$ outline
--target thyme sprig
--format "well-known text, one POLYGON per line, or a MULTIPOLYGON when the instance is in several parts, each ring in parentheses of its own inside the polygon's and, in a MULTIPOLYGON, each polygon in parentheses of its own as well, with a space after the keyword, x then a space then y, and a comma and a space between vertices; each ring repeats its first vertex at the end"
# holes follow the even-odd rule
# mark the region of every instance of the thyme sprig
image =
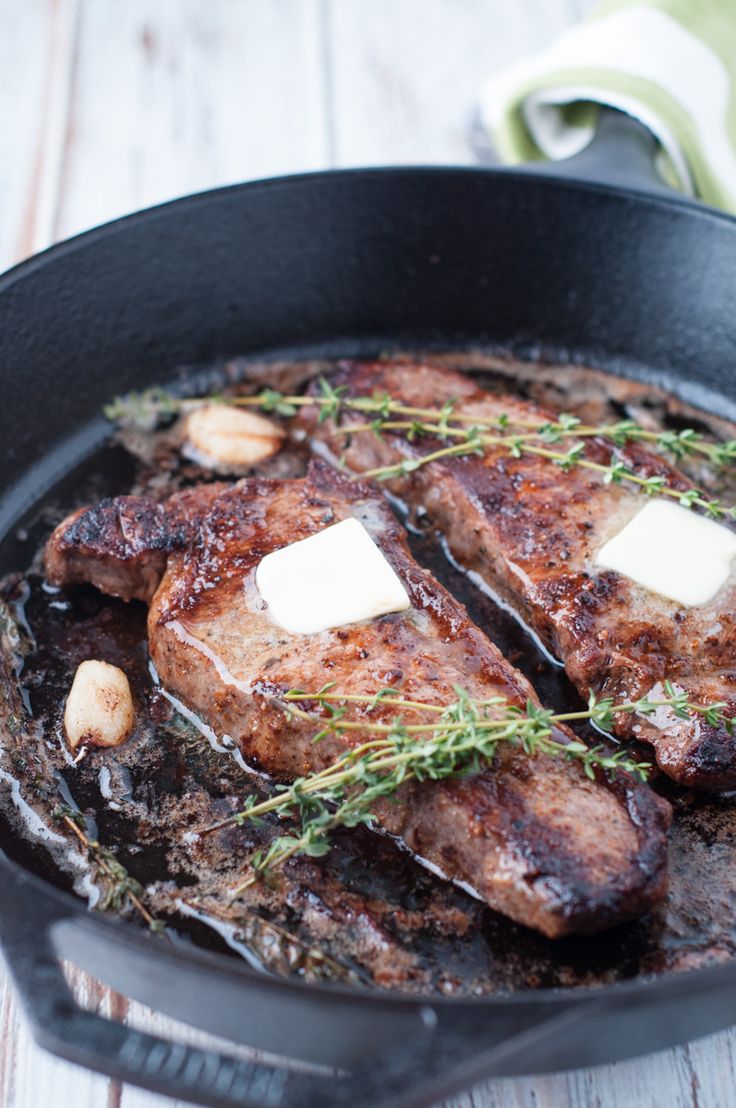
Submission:
MULTIPOLYGON (((728 518, 736 520, 736 506, 725 506, 719 498, 708 497, 698 488, 678 489, 668 484, 664 476, 639 474, 620 459, 615 459, 606 465, 585 457, 585 442, 578 442, 565 451, 555 450, 528 440, 537 437, 532 435, 494 436, 470 431, 459 432, 463 440, 413 458, 403 459, 399 462, 361 472, 360 477, 366 479, 388 480, 409 475, 425 465, 444 458, 484 454, 488 447, 499 447, 508 450, 509 455, 517 459, 527 454, 550 460, 566 472, 578 467, 600 474, 604 484, 621 484, 628 481, 648 496, 666 496, 676 501, 681 506, 689 509, 695 507, 701 508, 712 519, 728 518)), ((410 434, 426 433, 439 434, 436 429, 423 425, 428 430, 415 426, 410 434)), ((455 433, 451 428, 444 431, 441 438, 455 433)))
POLYGON ((322 377, 317 395, 289 395, 269 387, 252 396, 218 396, 180 398, 158 387, 115 399, 104 411, 109 420, 146 427, 160 417, 185 412, 212 402, 255 408, 286 417, 294 416, 300 407, 319 407, 319 421, 337 420, 346 413, 360 413, 372 417, 366 422, 348 424, 339 429, 341 434, 404 431, 411 442, 426 436, 456 440, 427 454, 363 472, 358 476, 386 480, 411 474, 424 465, 445 458, 484 454, 489 448, 502 448, 515 458, 529 454, 549 460, 567 472, 577 466, 598 473, 606 484, 630 483, 648 495, 667 496, 686 508, 699 507, 713 519, 726 518, 736 519, 736 506, 724 506, 718 498, 708 498, 699 488, 676 489, 661 475, 642 476, 616 457, 607 465, 585 456, 586 441, 598 438, 618 449, 632 442, 646 442, 679 461, 697 454, 718 468, 736 463, 736 439, 723 442, 708 442, 694 429, 651 431, 629 419, 597 425, 583 424, 576 416, 566 413, 551 421, 503 413, 491 419, 457 411, 457 400, 448 400, 439 408, 425 408, 404 404, 385 392, 369 396, 348 396, 343 386, 334 387, 322 377), (567 449, 552 449, 573 440, 567 449))
POLYGON ((590 747, 578 739, 566 742, 553 736, 557 725, 586 720, 609 733, 619 714, 648 716, 664 707, 681 719, 701 716, 712 725, 723 723, 732 734, 735 722, 724 715, 725 702, 703 705, 689 701, 687 693, 666 682, 663 696, 615 703, 611 698, 598 698, 591 692, 587 708, 558 714, 529 700, 523 708, 499 696, 483 700, 471 697, 463 688, 455 687, 456 700, 446 706, 406 699, 396 689, 384 688, 371 695, 343 694, 330 684, 315 692, 291 690, 278 700, 288 717, 315 725, 314 741, 358 731, 366 738, 323 770, 295 781, 291 786, 280 786, 274 796, 259 803, 253 795, 241 810, 202 830, 206 834, 272 813, 297 819, 295 832, 277 837, 266 850, 256 853, 251 860, 252 875, 235 892, 236 896, 260 877, 296 855, 321 856, 329 851, 331 834, 336 828, 370 824, 375 820, 376 803, 394 796, 406 781, 437 781, 471 775, 492 763, 502 743, 521 749, 529 756, 544 755, 580 763, 587 777, 594 779, 598 770, 612 778, 622 772, 645 781, 652 764, 636 760, 623 749, 611 753, 600 745, 590 747), (405 713, 424 712, 433 719, 419 723, 406 723, 403 713, 394 715, 388 722, 369 718, 378 705, 405 713), (359 705, 363 712, 360 720, 347 715, 349 705, 359 705))
POLYGON ((205 923, 216 920, 232 928, 240 942, 245 943, 265 965, 269 970, 279 970, 285 974, 298 971, 310 980, 325 980, 340 981, 355 985, 362 983, 360 975, 331 956, 325 951, 272 919, 268 919, 253 911, 242 912, 235 916, 219 911, 196 896, 190 899, 183 898, 176 903, 178 907, 183 906, 191 915, 205 923))
POLYGON ((152 931, 163 931, 163 924, 151 914, 142 902, 143 890, 140 884, 130 876, 125 868, 110 850, 102 846, 96 839, 90 839, 86 833, 86 821, 82 813, 65 806, 59 806, 53 813, 78 840, 106 883, 97 906, 102 910, 121 911, 127 900, 152 931))
POLYGON ((104 408, 105 417, 114 422, 149 422, 151 417, 173 415, 212 403, 257 407, 264 411, 291 417, 302 407, 320 407, 320 422, 338 418, 347 411, 373 414, 376 418, 369 423, 349 430, 374 430, 394 416, 412 416, 412 422, 394 424, 396 428, 416 428, 418 422, 427 421, 432 425, 423 429, 432 433, 449 433, 453 425, 469 425, 474 428, 488 430, 524 429, 527 433, 513 438, 539 438, 548 443, 556 443, 568 438, 601 438, 620 446, 639 441, 654 445, 679 460, 698 453, 719 467, 736 462, 736 439, 720 442, 709 442, 693 428, 657 432, 644 428, 631 419, 589 426, 570 413, 562 413, 557 420, 547 421, 537 418, 522 418, 503 413, 492 420, 456 411, 458 400, 451 399, 439 408, 428 408, 406 405, 385 393, 368 396, 347 396, 344 387, 333 387, 326 379, 320 378, 320 395, 290 395, 268 388, 249 396, 211 394, 203 397, 183 398, 157 387, 117 397, 104 408))

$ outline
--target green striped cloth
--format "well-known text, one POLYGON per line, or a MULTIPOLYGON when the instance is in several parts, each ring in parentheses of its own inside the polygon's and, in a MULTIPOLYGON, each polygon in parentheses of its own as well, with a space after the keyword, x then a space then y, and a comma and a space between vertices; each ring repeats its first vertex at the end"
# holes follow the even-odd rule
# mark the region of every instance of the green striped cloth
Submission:
POLYGON ((548 158, 564 158, 579 152, 591 138, 599 104, 615 107, 641 120, 659 139, 664 174, 672 185, 713 205, 736 213, 736 0, 616 0, 602 4, 591 18, 566 32, 546 50, 494 75, 481 90, 481 114, 502 159, 510 163, 548 158))

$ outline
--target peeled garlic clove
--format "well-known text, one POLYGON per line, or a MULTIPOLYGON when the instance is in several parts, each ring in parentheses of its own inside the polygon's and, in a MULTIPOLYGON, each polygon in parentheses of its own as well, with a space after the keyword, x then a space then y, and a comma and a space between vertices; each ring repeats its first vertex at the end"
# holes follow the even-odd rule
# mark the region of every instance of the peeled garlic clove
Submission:
POLYGON ((284 431, 276 424, 255 413, 224 404, 210 404, 195 410, 184 420, 185 453, 201 464, 211 466, 248 467, 273 455, 281 448, 285 435, 284 431))
POLYGON ((86 660, 79 665, 67 698, 64 714, 64 728, 70 747, 74 750, 82 744, 103 747, 110 747, 118 745, 128 738, 134 726, 134 707, 128 679, 124 672, 116 666, 97 660, 86 660))

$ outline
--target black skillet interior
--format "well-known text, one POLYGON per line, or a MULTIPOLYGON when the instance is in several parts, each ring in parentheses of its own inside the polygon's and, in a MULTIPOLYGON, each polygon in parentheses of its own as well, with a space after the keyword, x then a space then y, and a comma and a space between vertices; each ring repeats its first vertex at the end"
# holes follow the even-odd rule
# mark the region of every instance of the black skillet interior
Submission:
MULTIPOLYGON (((98 443, 106 432, 99 411, 111 395, 162 381, 178 365, 201 365, 231 355, 351 355, 388 349, 491 347, 532 359, 551 356, 657 382, 706 409, 733 416, 736 411, 736 379, 730 369, 736 341, 736 223, 693 204, 512 173, 439 168, 331 173, 244 186, 189 198, 113 224, 55 248, 0 279, 0 351, 5 400, 0 410, 5 484, 0 510, 3 572, 24 563, 11 529, 26 507, 98 443)), ((163 951, 147 936, 86 914, 83 907, 6 863, 0 870, 5 892, 0 928, 4 947, 39 1039, 54 1050, 85 1064, 175 1095, 211 1103, 424 1102, 484 1074, 528 1072, 594 1063, 657 1049, 736 1021, 735 965, 611 987, 583 1000, 545 992, 473 1002, 431 1002, 363 995, 263 978, 203 952, 163 951), (117 987, 195 1025, 278 1053, 360 1069, 349 1079, 275 1075, 272 1069, 166 1044, 78 1011, 65 992, 55 956, 59 951, 117 987)))

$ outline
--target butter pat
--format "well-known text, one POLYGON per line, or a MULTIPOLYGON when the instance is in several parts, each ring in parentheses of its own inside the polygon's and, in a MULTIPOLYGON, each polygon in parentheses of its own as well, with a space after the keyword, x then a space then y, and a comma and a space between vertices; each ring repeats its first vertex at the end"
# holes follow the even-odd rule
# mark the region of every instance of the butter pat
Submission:
POLYGON ((647 503, 623 528, 619 533, 602 547, 596 557, 597 564, 620 573, 650 590, 685 606, 704 605, 716 595, 729 578, 733 558, 736 554, 736 535, 725 527, 676 504, 659 499, 647 503))
POLYGON ((260 563, 256 572, 256 586, 267 604, 270 618, 289 632, 302 634, 310 634, 410 608, 410 601, 402 582, 360 522, 351 517, 307 538, 267 555, 260 563))

